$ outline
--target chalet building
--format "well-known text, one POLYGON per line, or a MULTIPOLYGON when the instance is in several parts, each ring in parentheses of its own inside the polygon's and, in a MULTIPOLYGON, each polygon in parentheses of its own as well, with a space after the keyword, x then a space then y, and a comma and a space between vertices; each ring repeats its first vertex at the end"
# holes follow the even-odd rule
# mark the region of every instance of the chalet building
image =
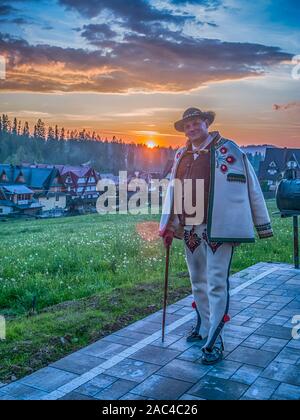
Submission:
POLYGON ((67 197, 66 206, 71 213, 75 212, 96 211, 96 202, 99 196, 99 193, 96 188, 98 180, 101 178, 92 167, 84 165, 77 166, 63 165, 39 164, 26 164, 31 168, 35 168, 48 170, 55 169, 58 171, 61 181, 64 186, 64 190, 67 197))
POLYGON ((40 203, 34 198, 34 192, 25 185, 17 184, 0 184, 0 215, 30 215, 34 216, 40 214, 42 207, 40 203))
POLYGON ((58 216, 64 213, 66 206, 66 194, 64 185, 58 170, 54 168, 35 168, 37 167, 6 165, 0 165, 0 186, 6 187, 7 185, 12 184, 28 188, 33 193, 33 197, 39 204, 41 210, 44 216, 58 216))
POLYGON ((276 148, 267 148, 266 153, 265 160, 260 163, 259 172, 258 177, 261 182, 266 182, 268 186, 270 191, 274 191, 276 188, 278 183, 282 178, 284 176, 284 172, 292 167, 296 169, 297 177, 300 177, 300 149, 276 148))

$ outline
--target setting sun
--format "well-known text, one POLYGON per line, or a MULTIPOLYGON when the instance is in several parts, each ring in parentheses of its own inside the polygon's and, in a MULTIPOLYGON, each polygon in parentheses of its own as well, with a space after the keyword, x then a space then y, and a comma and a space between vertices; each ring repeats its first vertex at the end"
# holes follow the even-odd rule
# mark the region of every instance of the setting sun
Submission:
POLYGON ((147 147, 152 149, 152 148, 156 147, 156 146, 155 142, 151 141, 147 141, 146 146, 147 144, 147 147))

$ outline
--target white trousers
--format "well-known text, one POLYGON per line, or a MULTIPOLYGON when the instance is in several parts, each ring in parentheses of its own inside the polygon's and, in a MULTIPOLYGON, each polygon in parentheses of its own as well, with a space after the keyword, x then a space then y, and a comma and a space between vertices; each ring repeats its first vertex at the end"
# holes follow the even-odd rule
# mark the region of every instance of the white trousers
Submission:
POLYGON ((228 320, 229 300, 229 272, 234 248, 231 243, 209 243, 207 236, 207 224, 193 226, 185 226, 184 232, 185 252, 194 299, 200 318, 200 328, 199 333, 204 338, 208 337, 204 348, 211 350, 216 343, 223 342, 223 327, 228 320))

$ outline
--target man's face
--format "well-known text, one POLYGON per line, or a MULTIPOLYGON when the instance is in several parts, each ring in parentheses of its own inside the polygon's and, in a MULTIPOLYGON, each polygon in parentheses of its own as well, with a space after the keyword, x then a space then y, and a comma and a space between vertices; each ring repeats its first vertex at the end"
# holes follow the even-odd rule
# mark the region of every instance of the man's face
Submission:
POLYGON ((208 124, 207 120, 203 120, 199 117, 195 117, 188 120, 184 123, 184 131, 187 138, 192 142, 199 140, 203 141, 204 140, 206 139, 209 134, 208 131, 208 124))

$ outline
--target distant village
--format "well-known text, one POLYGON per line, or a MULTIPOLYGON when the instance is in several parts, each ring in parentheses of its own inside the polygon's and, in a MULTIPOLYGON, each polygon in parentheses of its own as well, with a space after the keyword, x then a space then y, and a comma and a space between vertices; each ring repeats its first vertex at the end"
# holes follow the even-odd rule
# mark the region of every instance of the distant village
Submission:
MULTIPOLYGON (((4 113, 0 118, 0 219, 27 217, 41 218, 66 216, 96 212, 96 203, 100 193, 96 187, 99 180, 109 178, 118 186, 118 171, 127 171, 129 183, 134 177, 146 180, 150 192, 152 180, 169 178, 176 149, 156 146, 151 150, 142 144, 126 143, 114 138, 109 141, 86 131, 65 133, 65 129, 47 127, 40 118, 31 133, 27 122, 23 123, 15 118, 11 121, 4 113)), ((266 198, 274 198, 277 185, 289 167, 296 168, 300 177, 300 149, 279 148, 271 145, 250 145, 243 148, 255 170, 266 198)))
MULTIPOLYGON (((96 212, 96 202, 100 193, 96 187, 100 179, 108 178, 118 184, 118 175, 111 173, 101 173, 91 166, 83 164, 78 166, 29 163, 23 163, 19 165, 0 164, 0 217, 29 217, 42 218, 91 213, 96 212)), ((267 198, 274 198, 277 184, 283 177, 286 170, 292 166, 298 170, 300 176, 300 149, 279 148, 271 146, 250 146, 243 148, 255 170, 259 179, 264 193, 267 198)), ((169 178, 173 160, 169 159, 161 172, 154 172, 137 170, 128 173, 128 182, 134 178, 144 179, 149 186, 153 178, 158 179, 169 178)))

